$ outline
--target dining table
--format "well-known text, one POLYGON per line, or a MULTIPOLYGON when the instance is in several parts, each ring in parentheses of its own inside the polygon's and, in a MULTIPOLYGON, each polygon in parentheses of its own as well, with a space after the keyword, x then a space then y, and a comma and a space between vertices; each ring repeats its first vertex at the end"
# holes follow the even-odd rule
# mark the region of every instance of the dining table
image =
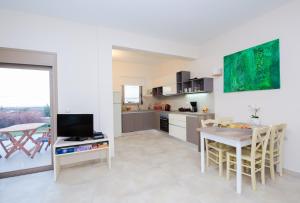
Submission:
POLYGON ((201 151, 201 172, 205 174, 205 139, 214 141, 231 146, 236 148, 236 192, 239 194, 243 193, 242 192, 242 147, 246 146, 251 145, 252 141, 252 129, 250 128, 240 129, 242 128, 233 128, 213 127, 210 127, 206 128, 201 128, 199 129, 200 133, 201 151))
POLYGON ((19 124, 0 129, 0 134, 2 134, 8 137, 12 144, 10 147, 5 149, 6 153, 5 158, 7 158, 13 154, 15 152, 19 150, 24 152, 28 157, 34 158, 35 155, 38 151, 40 143, 32 137, 37 131, 40 128, 48 124, 44 123, 27 123, 25 124, 19 124), (34 145, 31 149, 27 149, 25 145, 29 142, 27 141, 31 141, 34 145), (15 135, 19 133, 21 134, 19 135, 15 135), (16 138, 19 137, 18 139, 16 138))

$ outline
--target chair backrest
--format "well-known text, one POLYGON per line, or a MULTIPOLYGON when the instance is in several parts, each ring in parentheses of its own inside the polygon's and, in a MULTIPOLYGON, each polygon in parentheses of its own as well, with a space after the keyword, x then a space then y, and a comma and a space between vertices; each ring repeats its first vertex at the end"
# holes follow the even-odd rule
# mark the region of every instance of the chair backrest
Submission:
POLYGON ((225 126, 230 124, 233 123, 233 118, 231 117, 220 117, 215 120, 219 123, 217 124, 220 124, 225 126))
POLYGON ((262 127, 260 128, 254 128, 253 131, 252 136, 251 153, 251 160, 253 160, 254 162, 256 155, 257 151, 260 150, 262 151, 263 157, 265 157, 266 149, 269 141, 271 130, 271 128, 269 127, 262 127))
POLYGON ((285 124, 278 124, 276 125, 272 125, 271 128, 271 132, 269 144, 269 148, 271 152, 275 152, 273 151, 277 149, 280 150, 281 150, 283 145, 285 134, 286 129, 287 125, 285 124))
POLYGON ((205 120, 201 120, 201 125, 203 128, 212 127, 218 126, 218 121, 213 119, 209 119, 205 120))

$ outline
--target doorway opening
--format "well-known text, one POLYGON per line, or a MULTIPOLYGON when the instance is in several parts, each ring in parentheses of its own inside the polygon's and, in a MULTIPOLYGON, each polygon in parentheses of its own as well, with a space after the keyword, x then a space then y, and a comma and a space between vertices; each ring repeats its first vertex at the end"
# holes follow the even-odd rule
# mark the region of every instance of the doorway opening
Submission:
POLYGON ((168 97, 168 96, 178 94, 177 89, 176 72, 187 70, 195 59, 161 53, 116 46, 112 46, 112 70, 113 92, 114 124, 114 133, 115 137, 138 131, 153 129, 160 130, 168 132, 168 120, 165 114, 160 115, 159 111, 153 112, 153 110, 177 110, 188 102, 184 96, 168 97), (159 88, 160 95, 155 93, 159 88))

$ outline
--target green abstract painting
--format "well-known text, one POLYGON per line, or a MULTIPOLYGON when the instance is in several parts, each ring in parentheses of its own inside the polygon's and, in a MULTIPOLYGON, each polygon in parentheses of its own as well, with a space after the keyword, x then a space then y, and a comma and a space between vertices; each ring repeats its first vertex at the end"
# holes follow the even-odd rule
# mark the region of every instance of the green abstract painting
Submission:
POLYGON ((224 92, 250 91, 253 90, 280 89, 280 62, 279 43, 279 39, 278 39, 244 50, 224 57, 224 92))

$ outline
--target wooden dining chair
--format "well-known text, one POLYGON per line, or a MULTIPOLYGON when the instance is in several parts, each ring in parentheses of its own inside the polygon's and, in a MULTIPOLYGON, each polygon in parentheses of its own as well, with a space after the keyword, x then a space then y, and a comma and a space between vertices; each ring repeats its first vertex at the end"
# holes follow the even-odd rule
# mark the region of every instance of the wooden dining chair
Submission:
MULTIPOLYGON (((209 163, 212 162, 218 165, 219 171, 219 176, 222 176, 223 172, 223 164, 226 163, 226 152, 231 150, 232 149, 231 147, 224 144, 213 141, 212 141, 205 139, 206 157, 206 165, 209 166, 209 163)), ((218 120, 208 119, 206 120, 201 120, 202 127, 204 128, 211 127, 215 127, 219 125, 219 124, 218 120)))
POLYGON ((270 172, 272 180, 275 180, 275 168, 277 165, 280 176, 282 176, 283 170, 283 148, 285 133, 287 124, 278 124, 276 125, 272 125, 271 127, 271 131, 270 138, 266 151, 266 167, 270 168, 270 172))
POLYGON ((231 117, 218 117, 220 118, 216 118, 216 120, 218 124, 219 125, 226 126, 231 124, 232 122, 233 124, 233 118, 231 117))
MULTIPOLYGON (((251 177, 252 186, 253 190, 256 190, 256 175, 259 171, 261 174, 261 178, 262 184, 265 184, 265 163, 266 151, 271 131, 271 128, 267 127, 263 127, 261 128, 255 128, 253 129, 252 138, 251 149, 245 148, 242 149, 242 174, 251 177)), ((234 150, 233 151, 227 152, 227 168, 226 175, 228 180, 229 180, 231 171, 236 172, 236 154, 234 150)))

